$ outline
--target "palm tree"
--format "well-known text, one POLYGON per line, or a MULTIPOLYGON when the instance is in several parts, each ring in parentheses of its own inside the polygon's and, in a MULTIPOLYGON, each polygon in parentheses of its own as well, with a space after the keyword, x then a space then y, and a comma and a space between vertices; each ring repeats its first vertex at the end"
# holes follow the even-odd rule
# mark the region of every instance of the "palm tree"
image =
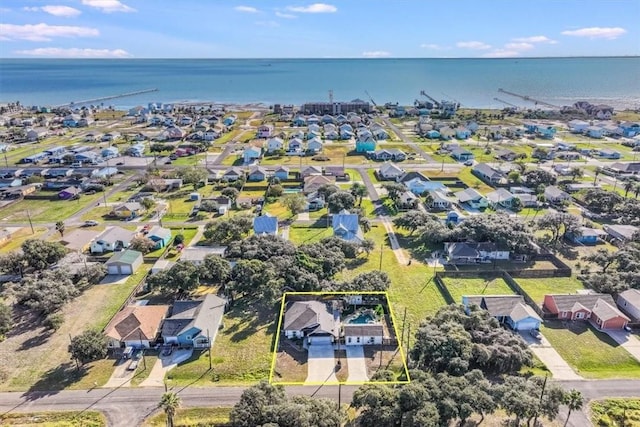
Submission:
POLYGON ((624 197, 626 198, 629 192, 634 186, 634 184, 630 181, 626 181, 623 187, 625 191, 624 197))
POLYGON ((584 403, 584 399, 580 391, 572 389, 567 393, 565 394, 564 399, 564 403, 568 408, 568 413, 567 418, 564 424, 565 427, 567 424, 572 411, 576 410, 580 410, 582 408, 584 403))
POLYGON ((595 186, 598 176, 601 172, 603 170, 599 167, 596 167, 596 169, 594 173, 594 183, 593 181, 594 186, 595 186))
POLYGON ((63 237, 65 229, 65 225, 63 221, 58 221, 57 223, 56 221, 55 227, 56 231, 58 231, 61 235, 61 237, 63 237))
POLYGON ((161 400, 159 404, 159 408, 163 409, 167 417, 167 427, 173 427, 174 423, 174 417, 178 408, 180 407, 181 401, 180 397, 176 393, 172 392, 165 392, 162 396, 161 400))
POLYGON ((358 206, 361 206, 362 201, 363 197, 367 194, 367 189, 363 184, 356 182, 354 183, 353 183, 350 189, 351 193, 354 197, 358 198, 358 206))
POLYGON ((637 199, 640 193, 640 184, 636 184, 634 190, 635 199, 636 197, 637 199))
POLYGON ((361 216, 359 219, 359 224, 363 232, 366 233, 370 231, 371 229, 371 224, 368 218, 364 216, 361 216))

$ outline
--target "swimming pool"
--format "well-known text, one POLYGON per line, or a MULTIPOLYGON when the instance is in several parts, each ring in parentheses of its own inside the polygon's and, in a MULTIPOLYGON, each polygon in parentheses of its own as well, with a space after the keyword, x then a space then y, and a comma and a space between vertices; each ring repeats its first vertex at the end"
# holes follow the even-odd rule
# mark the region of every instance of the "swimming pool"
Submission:
POLYGON ((352 324, 365 324, 374 323, 377 321, 376 320, 372 314, 366 312, 362 312, 357 314, 358 315, 347 320, 347 323, 352 324))

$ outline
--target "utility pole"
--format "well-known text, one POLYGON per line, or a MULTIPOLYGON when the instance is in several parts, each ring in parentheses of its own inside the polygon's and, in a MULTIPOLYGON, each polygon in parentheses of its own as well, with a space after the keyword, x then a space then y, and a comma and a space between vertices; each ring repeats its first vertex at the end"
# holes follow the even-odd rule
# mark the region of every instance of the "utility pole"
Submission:
POLYGON ((32 222, 30 215, 30 213, 28 209, 27 208, 27 213, 28 219, 32 233, 32 234, 36 234, 35 233, 32 222))
POLYGON ((380 250, 379 267, 379 271, 383 270, 382 269, 382 265, 383 251, 383 246, 384 245, 380 244, 380 250))
MULTIPOLYGON (((544 394, 546 387, 548 376, 549 375, 545 374, 544 382, 543 382, 541 394, 539 400, 539 406, 541 406, 543 400, 544 394)), ((539 412, 536 412, 533 425, 537 425, 538 413, 539 412)))
POLYGON ((209 370, 213 369, 212 368, 212 359, 211 348, 211 344, 209 330, 207 327, 208 352, 209 360, 209 370))
POLYGON ((406 306, 404 310, 402 325, 401 334, 400 346, 403 346, 404 342, 404 335, 405 329, 406 315, 407 311, 406 306))

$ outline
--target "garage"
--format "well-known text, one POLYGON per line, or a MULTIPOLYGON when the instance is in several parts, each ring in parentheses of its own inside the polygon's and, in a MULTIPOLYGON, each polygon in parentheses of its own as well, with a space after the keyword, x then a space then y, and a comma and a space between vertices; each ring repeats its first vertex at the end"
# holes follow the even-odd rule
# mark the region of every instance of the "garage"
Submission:
POLYGON ((525 319, 518 322, 517 322, 516 326, 517 330, 527 331, 533 329, 538 329, 540 325, 540 322, 536 319, 525 319))
POLYGON ((134 250, 125 250, 114 254, 106 263, 107 270, 108 274, 119 275, 131 275, 143 264, 143 257, 142 253, 134 250))
POLYGON ((308 343, 310 344, 323 345, 332 344, 334 338, 330 335, 311 335, 309 336, 308 337, 308 343))

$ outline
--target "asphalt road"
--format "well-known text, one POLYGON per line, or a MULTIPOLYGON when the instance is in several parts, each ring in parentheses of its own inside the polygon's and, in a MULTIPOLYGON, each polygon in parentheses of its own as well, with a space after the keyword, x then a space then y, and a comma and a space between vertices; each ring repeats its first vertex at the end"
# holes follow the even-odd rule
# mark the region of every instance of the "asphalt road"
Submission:
MULTIPOLYGON (((0 415, 14 411, 21 412, 29 412, 53 410, 97 410, 105 413, 110 426, 130 426, 139 424, 145 417, 155 411, 164 389, 160 388, 134 388, 101 389, 52 392, 29 392, 25 393, 13 392, 0 393, 0 415)), ((576 388, 588 399, 611 397, 640 397, 640 380, 583 380, 557 382, 566 389, 576 388)), ((232 407, 239 399, 245 387, 179 388, 171 389, 180 394, 184 407, 232 407)), ((359 386, 290 386, 285 388, 289 395, 306 395, 321 398, 340 399, 343 404, 351 401, 353 393, 359 386)), ((579 427, 584 427, 586 419, 585 414, 573 413, 569 424, 579 427)))

